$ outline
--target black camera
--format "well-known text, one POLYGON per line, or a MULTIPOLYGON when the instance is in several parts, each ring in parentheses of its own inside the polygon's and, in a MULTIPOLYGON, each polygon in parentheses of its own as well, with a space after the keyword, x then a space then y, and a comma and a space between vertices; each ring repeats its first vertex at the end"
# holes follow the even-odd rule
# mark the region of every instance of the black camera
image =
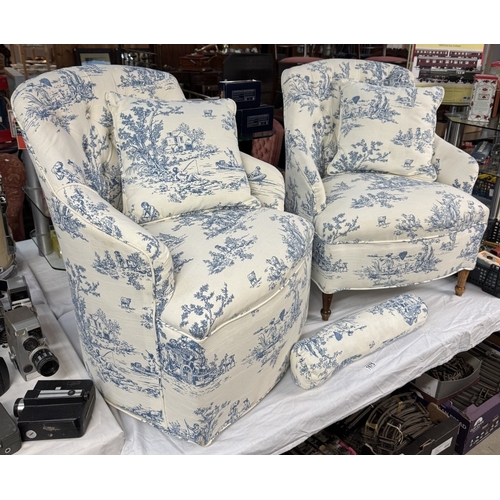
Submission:
POLYGON ((16 453, 21 448, 22 444, 19 428, 0 402, 0 455, 4 454, 7 455, 16 453))
POLYGON ((46 380, 37 382, 33 390, 27 391, 24 397, 16 400, 13 411, 14 416, 18 418, 17 424, 21 434, 21 440, 26 441, 82 437, 85 433, 90 421, 96 398, 94 383, 90 380, 46 380))
POLYGON ((49 348, 36 315, 28 306, 20 306, 8 311, 4 311, 4 325, 6 333, 8 345, 10 350, 9 354, 11 360, 26 381, 30 380, 41 375, 47 377, 54 375, 59 368, 59 361, 49 348))

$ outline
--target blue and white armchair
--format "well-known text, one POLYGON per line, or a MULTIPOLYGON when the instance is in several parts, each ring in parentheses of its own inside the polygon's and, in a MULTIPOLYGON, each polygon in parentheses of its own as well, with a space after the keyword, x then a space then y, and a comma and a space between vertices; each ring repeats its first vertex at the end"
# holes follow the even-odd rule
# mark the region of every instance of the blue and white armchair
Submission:
POLYGON ((332 295, 342 290, 402 287, 458 274, 456 294, 463 294, 468 272, 475 267, 478 248, 487 224, 489 209, 470 195, 478 173, 478 165, 472 157, 435 135, 436 113, 444 94, 443 87, 416 87, 410 70, 390 64, 370 61, 331 59, 286 69, 282 75, 284 110, 286 163, 286 192, 285 209, 309 220, 315 227, 312 263, 312 279, 323 293, 322 319, 329 319, 332 295))
POLYGON ((173 76, 167 73, 136 67, 91 65, 48 72, 23 83, 12 94, 12 105, 43 188, 63 256, 72 295, 85 366, 109 404, 178 438, 208 446, 220 432, 253 408, 278 382, 288 370, 291 346, 298 340, 307 315, 313 226, 301 217, 284 212, 284 180, 277 168, 239 152, 233 100, 188 101, 173 76))

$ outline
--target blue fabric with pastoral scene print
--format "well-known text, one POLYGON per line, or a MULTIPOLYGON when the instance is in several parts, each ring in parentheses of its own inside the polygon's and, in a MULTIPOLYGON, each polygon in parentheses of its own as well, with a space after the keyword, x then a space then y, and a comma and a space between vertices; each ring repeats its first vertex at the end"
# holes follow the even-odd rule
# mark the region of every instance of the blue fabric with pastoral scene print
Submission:
POLYGON ((376 61, 331 59, 318 61, 287 69, 282 74, 284 105, 286 163, 286 210, 308 219, 315 227, 312 263, 312 279, 325 295, 349 289, 389 288, 417 284, 449 276, 475 268, 478 249, 488 221, 488 208, 470 194, 478 174, 478 165, 470 155, 448 143, 435 134, 436 113, 444 95, 441 87, 416 87, 413 74, 406 68, 376 61))
POLYGON ((299 341, 293 346, 291 354, 291 370, 294 381, 301 388, 307 390, 321 386, 339 370, 352 363, 359 360, 404 336, 416 331, 425 323, 428 313, 428 306, 419 296, 409 293, 399 295, 354 314, 329 323, 316 333, 299 341))
POLYGON ((233 102, 187 102, 176 79, 168 73, 138 67, 89 65, 58 70, 31 78, 18 87, 12 97, 13 108, 45 194, 52 221, 59 240, 71 292, 85 367, 108 403, 174 437, 204 446, 209 445, 223 430, 250 411, 281 380, 289 366, 291 346, 299 339, 308 309, 313 226, 302 217, 284 211, 284 180, 278 169, 238 151, 233 102), (166 120, 172 111, 173 121, 166 120))

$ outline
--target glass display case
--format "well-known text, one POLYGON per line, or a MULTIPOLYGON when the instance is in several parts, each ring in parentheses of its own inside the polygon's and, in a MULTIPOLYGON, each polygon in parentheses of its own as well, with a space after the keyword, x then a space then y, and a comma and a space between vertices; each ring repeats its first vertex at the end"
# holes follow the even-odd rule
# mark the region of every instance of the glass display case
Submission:
MULTIPOLYGON (((467 112, 453 113, 448 113, 445 115, 448 120, 447 128, 445 134, 444 139, 459 148, 465 139, 473 141, 480 141, 478 140, 490 141, 496 145, 500 142, 499 115, 487 121, 481 122, 468 120, 467 112)), ((480 177, 477 182, 482 182, 482 174, 488 174, 490 186, 487 191, 483 196, 478 196, 490 209, 490 218, 498 218, 500 205, 500 182, 497 181, 500 176, 500 167, 490 158, 489 162, 484 164, 480 164, 480 177)), ((493 148, 494 152, 498 148, 493 148)))

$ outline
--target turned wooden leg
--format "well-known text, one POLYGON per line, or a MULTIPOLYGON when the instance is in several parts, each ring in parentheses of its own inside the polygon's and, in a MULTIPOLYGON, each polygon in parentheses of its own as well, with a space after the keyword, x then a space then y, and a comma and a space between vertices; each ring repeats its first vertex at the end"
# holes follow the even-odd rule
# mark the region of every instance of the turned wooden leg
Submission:
POLYGON ((321 310, 322 319, 326 321, 328 320, 331 314, 330 306, 333 295, 334 294, 330 294, 322 293, 323 306, 321 310))
POLYGON ((455 292, 457 296, 462 296, 465 290, 465 285, 469 274, 469 270, 462 270, 458 272, 457 277, 457 283, 455 287, 455 292))

